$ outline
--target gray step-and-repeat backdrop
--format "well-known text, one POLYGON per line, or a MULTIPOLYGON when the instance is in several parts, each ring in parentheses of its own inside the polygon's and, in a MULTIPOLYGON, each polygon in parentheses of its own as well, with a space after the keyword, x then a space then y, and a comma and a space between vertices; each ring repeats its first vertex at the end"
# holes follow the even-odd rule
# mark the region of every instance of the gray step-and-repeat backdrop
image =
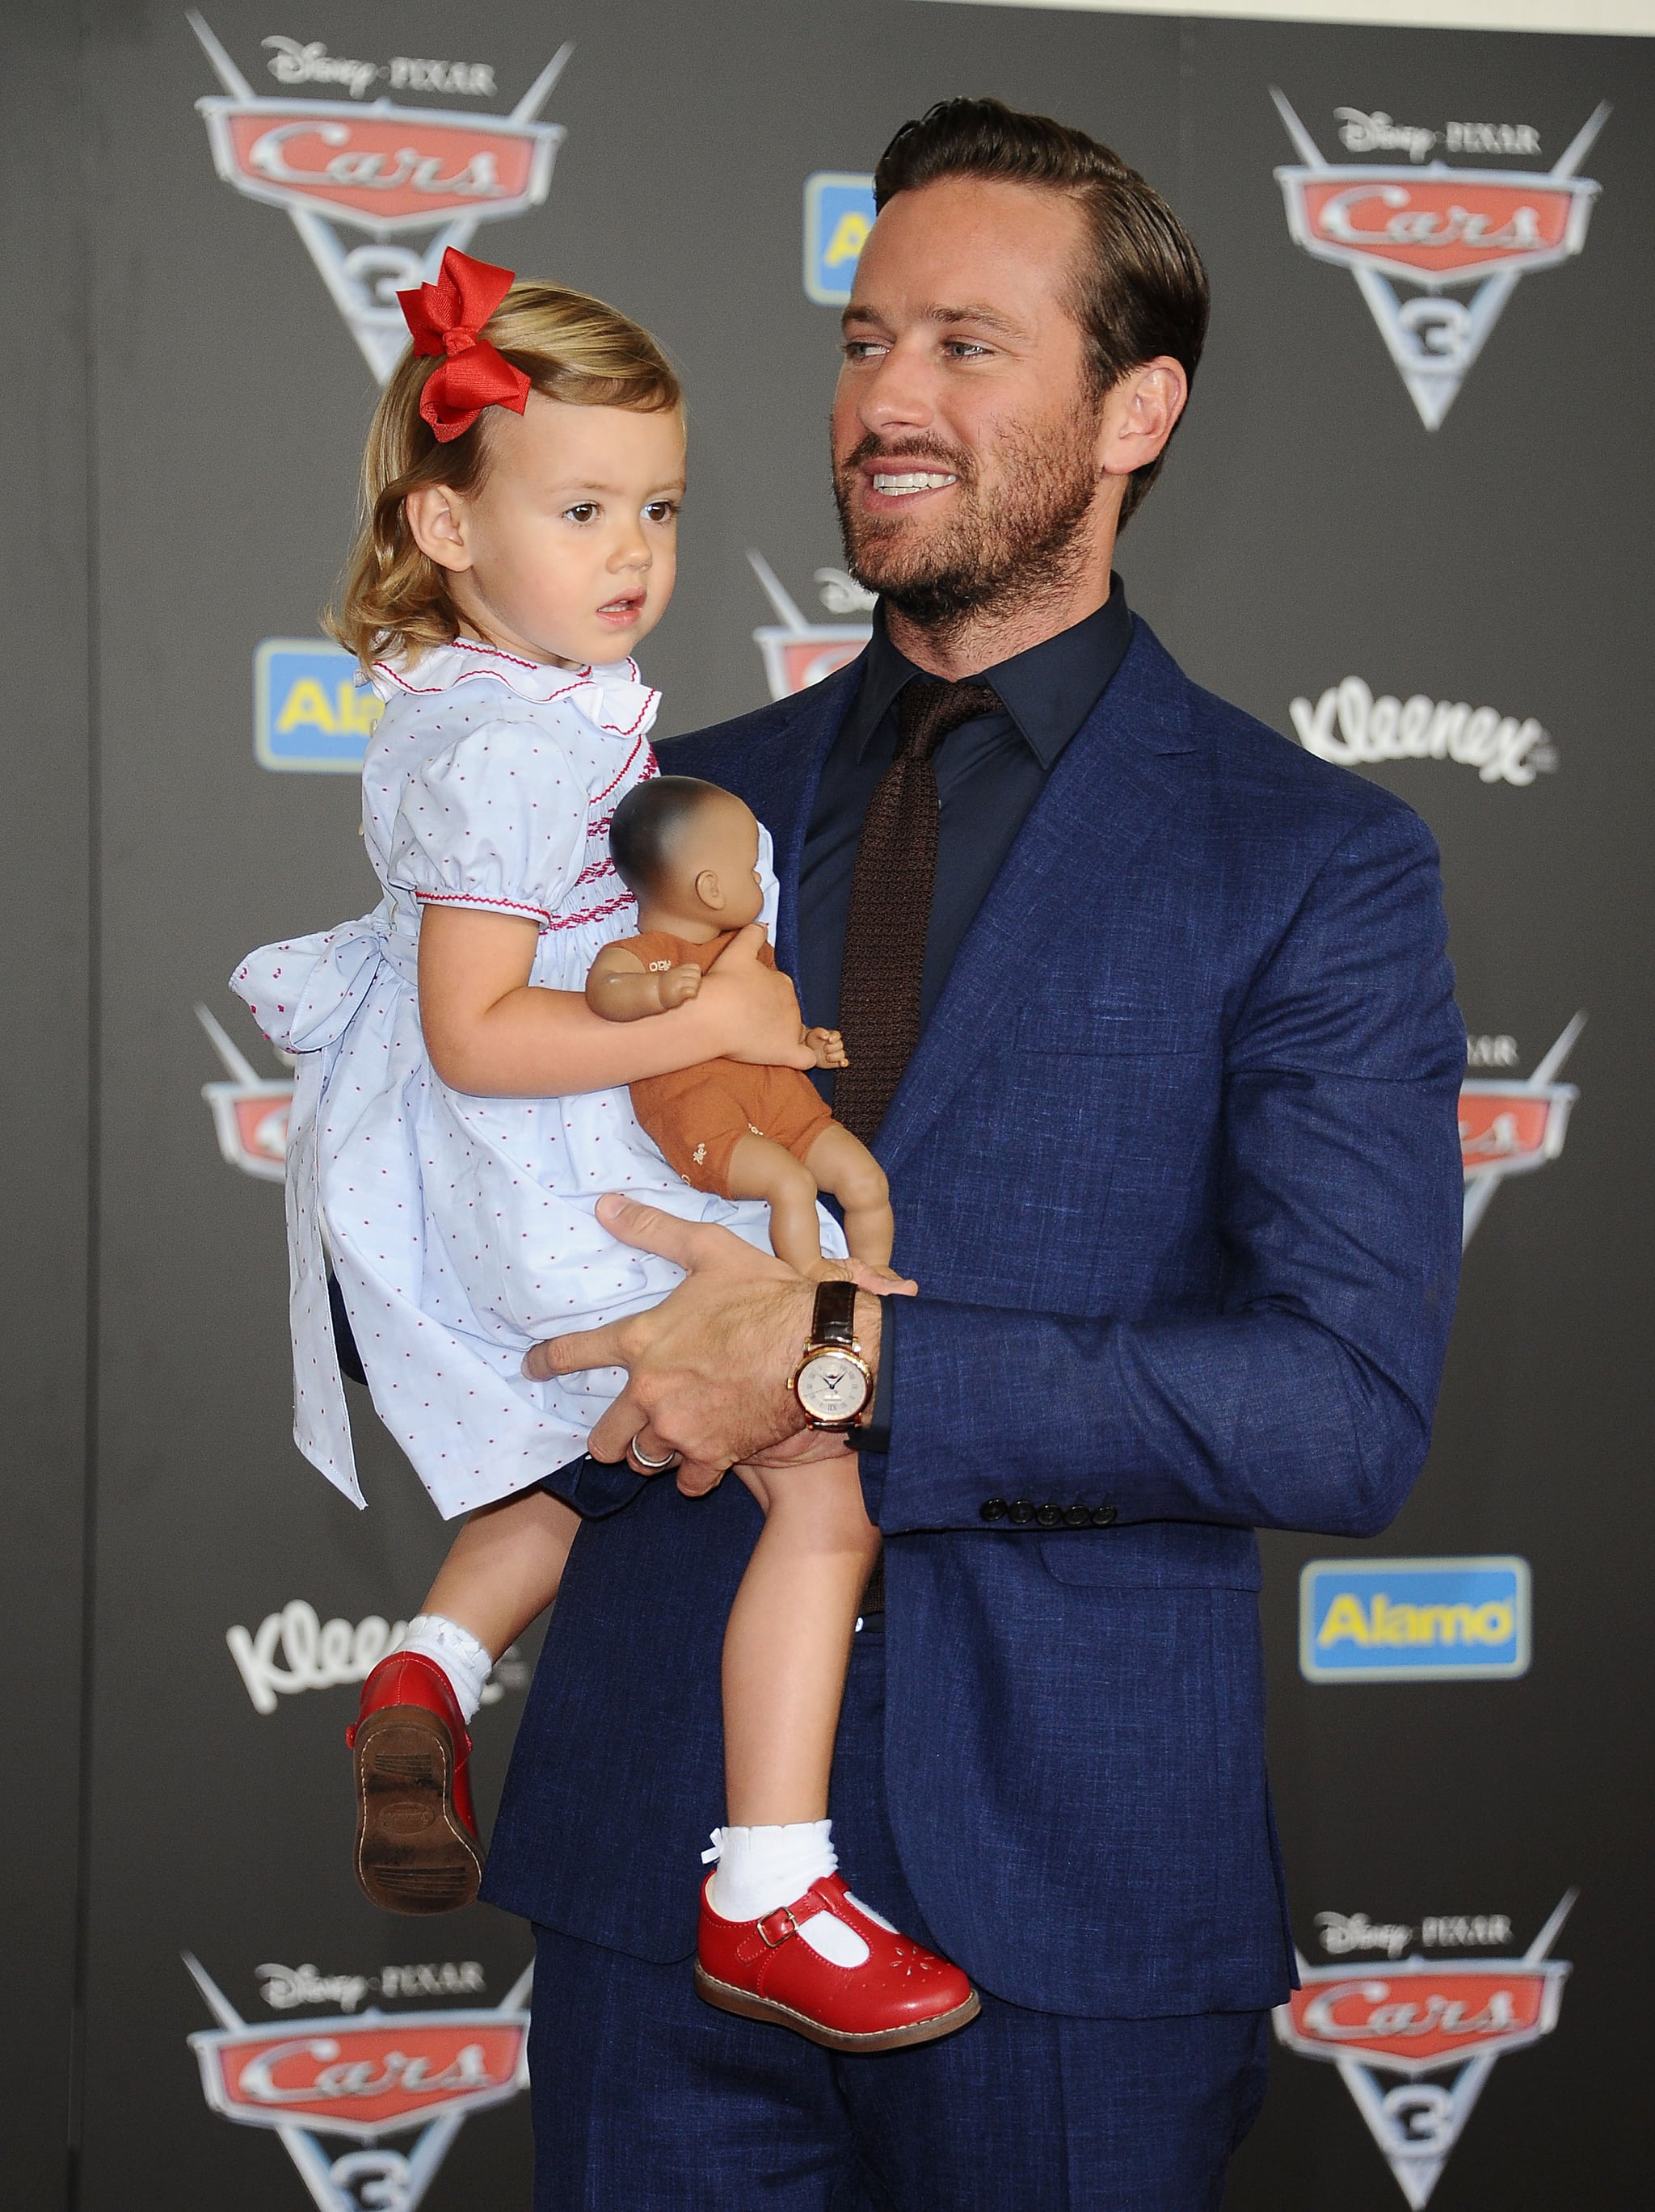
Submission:
MULTIPOLYGON (((290 1078, 225 986, 246 948, 370 904, 355 779, 370 714, 316 622, 347 544, 363 428, 403 332, 390 297, 454 244, 617 300, 664 337, 690 392, 692 476, 679 598, 647 653, 670 733, 812 682, 859 648, 868 605, 840 566, 824 458, 837 314, 871 215, 868 173, 893 126, 941 94, 989 90, 1101 135, 1169 193, 1208 256, 1216 301, 1211 349, 1168 474, 1122 550, 1129 594, 1196 678, 1420 808, 1441 841, 1470 1055, 1463 1096, 1466 1274, 1432 1464, 1394 1530, 1366 1547, 1275 1537, 1266 1544, 1273 1758, 1304 1986, 1281 2015, 1272 2098, 1233 2178, 1234 2207, 1375 2212, 1632 2202, 1646 2017, 1649 1240, 1652 430, 1648 416, 1655 46, 1644 40, 1289 25, 931 0, 478 0, 476 5, 68 0, 8 9, 3 210, 10 352, 5 550, 14 916, 6 936, 9 1512, 7 1620, 15 1670, 5 2156, 21 2207, 66 2203, 94 2212, 222 2203, 262 2212, 392 2212, 526 2202, 526 1930, 484 1908, 429 1923, 378 1917, 353 1887, 344 1729, 360 1680, 418 1601, 443 1531, 359 1398, 369 1511, 356 1514, 290 1446, 281 1171, 290 1078)), ((482 1795, 492 1809, 533 1650, 502 1662, 478 1727, 482 1795)))

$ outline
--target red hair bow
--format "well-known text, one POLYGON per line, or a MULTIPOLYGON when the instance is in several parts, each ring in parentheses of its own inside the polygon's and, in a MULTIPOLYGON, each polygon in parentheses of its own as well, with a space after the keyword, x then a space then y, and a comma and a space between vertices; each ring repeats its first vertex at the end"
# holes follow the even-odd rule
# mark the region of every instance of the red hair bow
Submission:
POLYGON ((522 415, 531 386, 529 376, 513 366, 479 333, 514 281, 514 272, 472 258, 450 246, 445 252, 438 281, 397 295, 418 355, 448 356, 425 383, 418 410, 440 442, 449 442, 471 428, 486 406, 498 404, 522 415))

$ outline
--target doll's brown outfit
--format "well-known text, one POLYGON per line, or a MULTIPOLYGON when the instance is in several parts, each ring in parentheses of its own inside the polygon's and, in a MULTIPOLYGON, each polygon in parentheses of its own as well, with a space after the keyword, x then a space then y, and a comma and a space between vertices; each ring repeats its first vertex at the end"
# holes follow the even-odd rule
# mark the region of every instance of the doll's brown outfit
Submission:
MULTIPOLYGON (((801 1161, 833 1117, 806 1073, 799 1069, 748 1064, 721 1057, 684 1070, 635 1082, 629 1087, 637 1120, 683 1181, 697 1189, 727 1199, 731 1157, 737 1140, 748 1134, 767 1137, 801 1161)), ((619 943, 654 973, 691 963, 707 971, 737 934, 733 931, 699 943, 654 931, 619 943)), ((774 953, 768 943, 760 948, 760 962, 774 969, 774 953)))

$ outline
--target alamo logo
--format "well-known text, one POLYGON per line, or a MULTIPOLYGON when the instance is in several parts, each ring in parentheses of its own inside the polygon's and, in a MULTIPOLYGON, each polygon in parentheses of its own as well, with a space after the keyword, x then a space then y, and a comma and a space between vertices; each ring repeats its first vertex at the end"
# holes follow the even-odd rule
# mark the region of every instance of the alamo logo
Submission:
POLYGON ((276 637, 262 641, 254 653, 254 752, 261 766, 276 772, 361 774, 368 742, 382 713, 382 702, 362 681, 354 657, 327 640, 276 637))
MULTIPOLYGON (((1281 91, 1271 94, 1299 161, 1277 168, 1291 237, 1307 255, 1351 270, 1427 430, 1439 428, 1523 274, 1557 265, 1581 252, 1598 185, 1578 173, 1610 112, 1601 102, 1549 172, 1466 168, 1425 160, 1427 133, 1392 125, 1389 117, 1341 108, 1346 144, 1401 153, 1406 159, 1348 166, 1329 163, 1281 91)), ((1458 126, 1457 143, 1506 145, 1505 128, 1458 126)), ((1509 127, 1513 153, 1534 137, 1530 126, 1509 127)))
POLYGON ((1312 1560, 1301 1570, 1299 1664, 1304 1678, 1316 1683, 1359 1683, 1518 1678, 1529 1670, 1530 1639, 1530 1573, 1526 1561, 1513 1556, 1376 1560, 1359 1558, 1312 1560))
MULTIPOLYGON (((1439 1960, 1419 1955, 1319 1966, 1299 1959, 1300 1986, 1274 2014, 1277 2039, 1289 2051, 1336 2065, 1412 2212, 1426 2207, 1494 2065, 1502 2056, 1539 2041, 1557 2026, 1568 1965, 1549 1955, 1579 1893, 1569 1890, 1521 1958, 1439 1960)), ((1412 1936, 1406 1927, 1384 1932, 1412 1936)))
MULTIPOLYGON (((563 128, 537 120, 573 49, 566 42, 507 116, 405 107, 362 96, 379 78, 379 65, 328 56, 324 48, 278 39, 271 66, 279 81, 346 92, 344 100, 259 97, 200 14, 192 10, 188 19, 224 90, 198 101, 220 179, 247 197, 287 212, 374 376, 383 384, 407 343, 407 328, 394 295, 435 279, 447 248, 466 249, 480 222, 520 215, 545 201, 563 128), (363 242, 348 246, 341 232, 363 233, 363 242)), ((399 86, 472 94, 494 80, 487 65, 428 62, 401 56, 385 68, 387 79, 399 86)))

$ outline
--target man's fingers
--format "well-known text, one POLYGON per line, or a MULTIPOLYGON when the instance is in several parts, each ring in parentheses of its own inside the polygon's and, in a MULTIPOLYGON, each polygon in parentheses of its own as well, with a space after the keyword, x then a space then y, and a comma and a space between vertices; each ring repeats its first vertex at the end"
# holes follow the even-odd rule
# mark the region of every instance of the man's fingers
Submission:
POLYGON ((522 1361, 522 1373, 530 1379, 542 1382, 574 1372, 627 1364, 620 1342, 625 1324, 618 1321, 593 1330, 574 1332, 543 1341, 531 1347, 522 1361))
MULTIPOLYGON (((764 1258, 733 1232, 716 1224, 691 1222, 612 1192, 598 1200, 597 1219, 620 1241, 667 1258, 691 1273, 715 1268, 721 1263, 740 1262, 745 1271, 764 1267, 764 1258)), ((772 1270, 780 1279, 792 1279, 792 1272, 782 1262, 774 1261, 772 1270)))
MULTIPOLYGON (((838 1459, 856 1452, 855 1432, 820 1431, 806 1429, 766 1449, 752 1453, 744 1466, 761 1470, 782 1468, 808 1462, 838 1459)), ((739 1466, 735 1472, 743 1474, 743 1468, 739 1466)))
POLYGON ((683 1495, 692 1498, 707 1494, 722 1481, 727 1470, 721 1467, 685 1459, 679 1465, 677 1471, 677 1487, 683 1495))
MULTIPOLYGON (((624 1390, 595 1425, 588 1437, 587 1449, 592 1457, 605 1464, 613 1464, 627 1459, 632 1439, 646 1431, 648 1419, 646 1409, 624 1390)), ((664 1443, 657 1445, 646 1435, 643 1447, 652 1458, 663 1456, 667 1448, 664 1443)))
POLYGON ((895 1275, 891 1271, 879 1268, 853 1258, 824 1261, 824 1265, 834 1275, 854 1283, 858 1288, 879 1296, 897 1295, 917 1296, 918 1286, 916 1279, 895 1275))

